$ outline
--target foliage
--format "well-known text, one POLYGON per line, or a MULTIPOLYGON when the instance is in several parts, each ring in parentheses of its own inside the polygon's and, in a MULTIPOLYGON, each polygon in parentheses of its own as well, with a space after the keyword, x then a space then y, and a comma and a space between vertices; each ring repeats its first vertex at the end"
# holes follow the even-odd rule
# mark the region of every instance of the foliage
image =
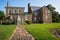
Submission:
POLYGON ((26 21, 27 24, 31 24, 31 21, 26 21))
POLYGON ((0 20, 4 19, 5 17, 5 16, 3 11, 0 11, 0 20))
POLYGON ((13 24, 12 20, 10 19, 8 20, 7 20, 1 24, 7 25, 9 25, 13 24))
POLYGON ((0 25, 0 40, 9 40, 9 39, 12 34, 14 30, 15 28, 16 30, 16 25, 0 25))
POLYGON ((48 6, 48 7, 52 14, 52 21, 55 22, 59 22, 60 17, 59 19, 59 13, 56 11, 54 10, 57 8, 53 7, 50 3, 48 6))
POLYGON ((60 38, 55 37, 52 33, 51 30, 51 29, 56 28, 60 28, 60 23, 51 23, 47 24, 37 24, 25 25, 24 26, 30 34, 32 34, 33 37, 34 35, 35 40, 60 40, 60 38))

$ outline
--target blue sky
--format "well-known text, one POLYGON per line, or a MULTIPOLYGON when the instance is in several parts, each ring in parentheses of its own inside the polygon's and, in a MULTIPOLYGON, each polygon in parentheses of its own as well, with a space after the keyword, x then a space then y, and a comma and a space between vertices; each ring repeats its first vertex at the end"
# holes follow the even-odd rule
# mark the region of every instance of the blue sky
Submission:
POLYGON ((25 11, 26 13, 28 9, 27 8, 27 4, 30 3, 32 7, 33 6, 40 6, 41 7, 45 5, 51 4, 56 8, 56 12, 57 10, 60 14, 60 0, 0 0, 0 10, 1 10, 5 12, 5 6, 7 5, 7 1, 9 1, 11 7, 12 6, 21 7, 25 7, 25 11))

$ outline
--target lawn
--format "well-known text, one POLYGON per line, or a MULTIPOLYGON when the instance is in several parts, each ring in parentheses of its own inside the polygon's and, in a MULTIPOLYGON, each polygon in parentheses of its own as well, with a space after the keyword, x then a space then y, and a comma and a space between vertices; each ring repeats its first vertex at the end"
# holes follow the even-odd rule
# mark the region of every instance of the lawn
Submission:
POLYGON ((0 25, 0 40, 8 40, 10 36, 11 36, 13 32, 16 27, 16 25, 0 25))
POLYGON ((51 33, 51 29, 56 28, 60 28, 60 23, 51 23, 49 24, 37 24, 25 25, 24 26, 28 31, 28 32, 34 36, 35 40, 60 40, 60 38, 58 38, 54 35, 51 33))

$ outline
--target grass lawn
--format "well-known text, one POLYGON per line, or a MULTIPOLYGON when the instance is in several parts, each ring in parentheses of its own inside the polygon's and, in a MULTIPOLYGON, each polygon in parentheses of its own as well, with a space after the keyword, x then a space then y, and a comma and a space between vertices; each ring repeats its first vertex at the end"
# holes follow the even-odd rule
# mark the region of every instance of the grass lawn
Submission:
POLYGON ((51 29, 56 28, 60 28, 60 23, 52 23, 48 24, 37 24, 25 25, 24 26, 28 31, 28 32, 34 36, 35 40, 60 40, 60 38, 55 37, 51 32, 51 29))
POLYGON ((11 36, 13 32, 16 27, 16 25, 0 25, 0 40, 8 40, 10 36, 11 36))

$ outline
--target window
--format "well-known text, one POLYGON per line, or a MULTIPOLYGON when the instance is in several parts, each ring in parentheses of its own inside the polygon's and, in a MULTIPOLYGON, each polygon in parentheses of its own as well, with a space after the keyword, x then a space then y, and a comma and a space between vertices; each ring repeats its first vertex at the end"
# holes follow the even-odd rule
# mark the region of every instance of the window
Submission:
POLYGON ((16 14, 16 10, 15 8, 15 12, 16 14))
POLYGON ((19 15, 21 12, 21 10, 19 8, 18 11, 19 15))
POLYGON ((12 16, 11 14, 11 18, 12 20, 12 16))
POLYGON ((28 15, 26 15, 25 18, 25 20, 28 20, 28 15))
POLYGON ((16 13, 16 9, 15 10, 14 8, 13 13, 16 13))
POLYGON ((8 8, 8 12, 9 14, 9 10, 8 8))
POLYGON ((8 13, 12 13, 11 9, 8 9, 8 13))
POLYGON ((37 15, 37 13, 34 14, 37 15))
POLYGON ((34 17, 35 22, 36 21, 36 17, 34 17))
POLYGON ((46 16, 46 19, 48 19, 48 16, 46 16))
POLYGON ((51 13, 49 9, 48 12, 49 13, 51 13))

